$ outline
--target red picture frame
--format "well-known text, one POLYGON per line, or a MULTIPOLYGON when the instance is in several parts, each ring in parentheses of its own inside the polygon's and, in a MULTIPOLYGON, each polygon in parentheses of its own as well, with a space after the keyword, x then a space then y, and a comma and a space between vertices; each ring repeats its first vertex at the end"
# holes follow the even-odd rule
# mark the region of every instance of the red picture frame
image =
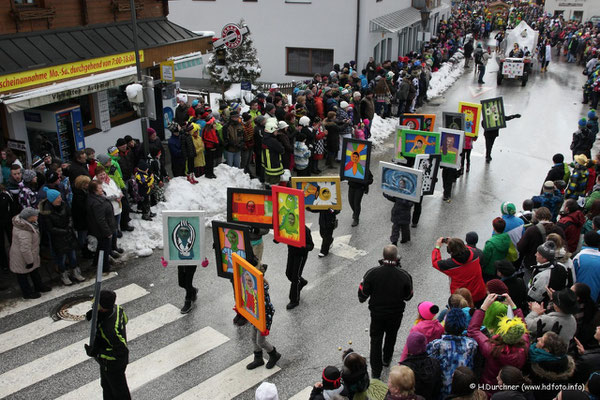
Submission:
POLYGON ((274 237, 276 241, 296 247, 305 247, 306 243, 305 232, 305 211, 304 196, 301 190, 280 186, 272 186, 273 214, 273 225, 274 237))

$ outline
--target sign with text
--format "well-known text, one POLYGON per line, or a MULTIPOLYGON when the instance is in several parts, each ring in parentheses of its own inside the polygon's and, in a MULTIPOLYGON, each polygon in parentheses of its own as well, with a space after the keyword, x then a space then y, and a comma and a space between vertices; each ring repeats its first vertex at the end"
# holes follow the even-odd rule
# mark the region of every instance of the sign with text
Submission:
POLYGON ((174 82, 175 80, 175 65, 174 61, 165 61, 160 63, 160 77, 163 82, 174 82))
MULTIPOLYGON (((76 62, 16 73, 0 76, 0 93, 7 92, 31 86, 38 85, 81 76, 93 73, 97 73, 106 71, 135 64, 135 52, 128 52, 110 56, 95 58, 76 62)), ((140 62, 144 62, 144 55, 143 50, 140 50, 140 62)))

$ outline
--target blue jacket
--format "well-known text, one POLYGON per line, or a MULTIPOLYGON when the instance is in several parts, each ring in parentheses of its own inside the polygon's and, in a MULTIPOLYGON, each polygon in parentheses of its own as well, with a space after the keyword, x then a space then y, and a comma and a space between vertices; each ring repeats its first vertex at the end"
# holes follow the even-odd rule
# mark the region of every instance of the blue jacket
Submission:
POLYGON ((171 156, 172 163, 180 164, 184 162, 181 144, 180 136, 172 135, 168 140, 168 145, 171 156))
POLYGON ((575 271, 576 281, 587 284, 591 290, 591 297, 593 301, 597 302, 600 292, 600 251, 594 248, 583 246, 582 249, 573 260, 573 263, 575 271))
POLYGON ((556 222, 557 217, 564 199, 562 195, 559 190, 555 189, 553 193, 544 193, 540 195, 531 197, 534 204, 534 208, 545 207, 549 209, 552 214, 552 221, 556 222))

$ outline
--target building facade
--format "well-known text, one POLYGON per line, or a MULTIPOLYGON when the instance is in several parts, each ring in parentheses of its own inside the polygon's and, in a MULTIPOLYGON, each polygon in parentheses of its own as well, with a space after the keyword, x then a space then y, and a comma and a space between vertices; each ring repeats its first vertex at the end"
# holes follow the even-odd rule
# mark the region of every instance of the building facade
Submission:
MULTIPOLYGON (((370 56, 379 62, 396 58, 420 47, 422 32, 421 14, 416 0, 170 0, 169 5, 172 20, 192 31, 211 30, 219 37, 222 27, 229 23, 239 23, 242 18, 250 29, 262 69, 260 81, 269 82, 287 82, 311 77, 316 73, 329 73, 334 63, 342 64, 355 59, 359 68, 364 68, 370 56)), ((427 0, 427 5, 431 12, 428 23, 428 32, 433 33, 439 21, 447 18, 450 14, 450 6, 440 0, 427 0)), ((184 72, 186 77, 207 78, 206 73, 199 68, 184 72)))
POLYGON ((582 22, 588 21, 594 17, 600 18, 600 0, 545 0, 545 5, 544 7, 545 11, 555 16, 562 15, 565 20, 576 20, 582 22))
MULTIPOLYGON (((91 147, 102 153, 119 138, 128 135, 143 140, 138 112, 127 98, 124 87, 136 81, 136 62, 129 0, 7 0, 0 3, 0 145, 12 148, 25 165, 29 165, 34 155, 48 152, 68 162, 75 151, 91 147)), ((197 64, 198 58, 212 48, 210 37, 202 37, 168 20, 169 4, 167 0, 135 0, 141 69, 148 87, 147 105, 156 119, 150 123, 161 132, 166 108, 163 100, 175 103, 175 84, 160 81, 159 63, 173 59, 170 65, 175 72, 197 64)))

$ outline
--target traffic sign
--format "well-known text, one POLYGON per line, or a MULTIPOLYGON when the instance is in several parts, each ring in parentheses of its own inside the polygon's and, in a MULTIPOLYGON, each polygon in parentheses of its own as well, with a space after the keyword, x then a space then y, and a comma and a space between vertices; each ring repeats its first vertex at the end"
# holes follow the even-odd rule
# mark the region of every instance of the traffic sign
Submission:
POLYGON ((241 27, 236 24, 231 23, 224 26, 221 32, 221 37, 213 42, 213 48, 218 48, 224 46, 230 49, 234 49, 240 46, 243 42, 244 36, 250 33, 250 32, 247 26, 243 26, 241 27))

